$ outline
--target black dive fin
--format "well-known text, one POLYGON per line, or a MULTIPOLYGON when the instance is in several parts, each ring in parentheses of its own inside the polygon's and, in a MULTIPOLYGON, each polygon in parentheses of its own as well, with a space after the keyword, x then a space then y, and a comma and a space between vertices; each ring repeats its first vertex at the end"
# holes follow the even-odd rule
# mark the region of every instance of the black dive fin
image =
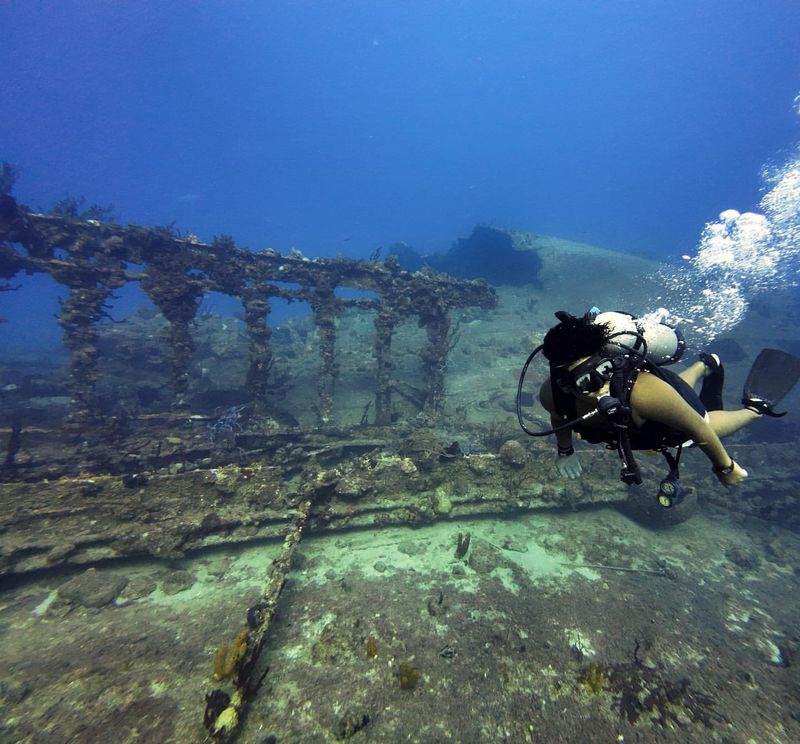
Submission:
POLYGON ((718 355, 704 352, 699 355, 700 360, 709 368, 710 373, 703 377, 701 391, 699 397, 707 412, 708 411, 724 410, 722 395, 725 377, 725 371, 718 355))
POLYGON ((773 409, 791 390, 800 378, 800 358, 786 352, 776 349, 763 349, 755 360, 745 383, 743 395, 743 404, 767 415, 781 417, 784 413, 778 414, 773 409))

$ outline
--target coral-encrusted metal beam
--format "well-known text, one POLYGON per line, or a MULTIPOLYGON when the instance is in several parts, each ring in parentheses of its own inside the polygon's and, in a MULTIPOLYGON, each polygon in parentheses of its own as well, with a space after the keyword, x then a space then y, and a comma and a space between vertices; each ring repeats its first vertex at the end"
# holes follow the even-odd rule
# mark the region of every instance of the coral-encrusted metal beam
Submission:
POLYGON ((68 299, 63 303, 59 319, 72 360, 70 371, 73 421, 80 427, 92 421, 98 410, 93 396, 97 355, 95 326, 111 293, 128 282, 138 282, 171 325, 167 338, 175 406, 184 405, 189 382, 189 364, 194 346, 190 326, 205 293, 222 292, 241 301, 250 341, 247 386, 258 411, 264 412, 272 357, 270 342, 271 330, 267 322, 271 297, 309 303, 320 337, 319 416, 322 424, 332 420, 334 381, 339 371, 335 361, 336 321, 343 311, 354 306, 375 313, 376 399, 376 424, 389 424, 392 382, 390 356, 392 335, 400 322, 414 316, 427 331, 427 340, 420 352, 427 378, 425 412, 434 415, 440 410, 449 349, 450 310, 470 306, 492 308, 496 303, 495 291, 485 282, 460 280, 425 269, 413 273, 402 270, 393 256, 382 262, 342 258, 310 260, 295 250, 287 257, 271 249, 255 252, 237 247, 229 236, 218 238, 209 244, 175 234, 171 229, 120 225, 34 213, 3 194, 0 212, 0 279, 7 280, 20 273, 46 273, 69 289, 68 299), (336 294, 341 287, 370 293, 369 297, 344 298, 336 294))

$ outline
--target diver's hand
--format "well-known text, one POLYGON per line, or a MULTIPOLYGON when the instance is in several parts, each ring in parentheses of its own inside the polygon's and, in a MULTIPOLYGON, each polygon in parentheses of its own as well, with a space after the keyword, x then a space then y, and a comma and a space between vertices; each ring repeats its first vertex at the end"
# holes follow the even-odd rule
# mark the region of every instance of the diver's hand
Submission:
POLYGON ((582 473, 582 468, 577 453, 574 453, 568 456, 557 456, 555 465, 559 473, 562 477, 574 480, 579 478, 582 473))
POLYGON ((727 487, 736 485, 748 477, 748 472, 740 466, 732 459, 731 462, 733 466, 731 472, 724 472, 717 468, 713 468, 714 473, 722 485, 727 487))

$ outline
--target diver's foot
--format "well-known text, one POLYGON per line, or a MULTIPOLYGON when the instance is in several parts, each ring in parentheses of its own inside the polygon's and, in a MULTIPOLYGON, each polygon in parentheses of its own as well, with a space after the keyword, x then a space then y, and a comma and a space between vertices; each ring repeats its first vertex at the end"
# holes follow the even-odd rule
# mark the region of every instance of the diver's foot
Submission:
POLYGON ((699 354, 699 359, 705 366, 703 376, 707 377, 723 370, 723 367, 720 358, 717 354, 711 354, 704 352, 699 354))
POLYGON ((702 386, 699 397, 707 412, 713 411, 724 410, 723 391, 725 376, 725 370, 718 355, 705 352, 699 354, 699 361, 703 366, 702 386))
POLYGON ((744 408, 752 411, 761 416, 765 415, 771 417, 778 418, 786 415, 786 412, 778 413, 774 412, 774 404, 762 399, 754 397, 745 397, 742 401, 744 408))

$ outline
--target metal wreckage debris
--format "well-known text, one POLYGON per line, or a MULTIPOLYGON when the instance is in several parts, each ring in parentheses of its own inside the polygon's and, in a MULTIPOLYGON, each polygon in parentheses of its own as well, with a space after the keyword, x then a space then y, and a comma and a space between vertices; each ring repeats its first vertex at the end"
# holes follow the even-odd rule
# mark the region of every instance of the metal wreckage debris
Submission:
MULTIPOLYGON (((333 427, 334 384, 338 371, 335 359, 337 320, 350 307, 374 314, 375 356, 374 425, 389 426, 392 398, 392 337, 399 324, 415 316, 427 339, 419 351, 426 379, 421 408, 431 418, 441 411, 448 354, 452 347, 450 312, 465 307, 492 308, 496 302, 494 290, 485 282, 460 280, 426 270, 413 273, 402 270, 397 260, 309 259, 296 252, 285 256, 271 249, 257 252, 237 248, 229 236, 207 244, 168 229, 117 225, 79 218, 33 213, 6 194, 0 195, 0 277, 2 289, 13 289, 9 281, 20 274, 45 273, 68 290, 57 317, 70 358, 68 383, 71 402, 67 431, 76 442, 105 424, 94 389, 98 380, 98 326, 115 291, 136 281, 168 322, 167 339, 173 411, 186 408, 193 343, 191 327, 204 295, 215 291, 238 299, 243 305, 249 355, 245 385, 255 417, 269 415, 268 393, 273 358, 269 320, 272 299, 307 302, 319 335, 318 414, 320 427, 333 427), (367 291, 374 296, 350 298, 336 296, 339 288, 367 291)), ((117 519, 105 521, 102 495, 120 511, 119 489, 149 490, 148 501, 175 501, 176 491, 159 487, 141 466, 116 478, 115 463, 107 462, 103 472, 70 477, 70 466, 20 475, 14 464, 20 441, 20 427, 13 425, 3 475, 10 499, 28 500, 27 482, 56 477, 56 486, 45 488, 44 501, 61 498, 64 523, 85 513, 89 500, 101 528, 75 530, 74 539, 50 546, 34 537, 43 525, 35 517, 26 524, 5 524, 15 534, 0 554, 0 573, 14 573, 62 563, 89 563, 100 558, 130 554, 179 555, 210 534, 256 526, 242 517, 209 512, 196 527, 169 536, 161 529, 162 544, 146 544, 135 536, 152 532, 126 529, 125 506, 117 519)), ((230 646, 223 644, 215 666, 215 679, 232 681, 231 695, 220 687, 208 694, 204 722, 211 738, 224 741, 234 734, 241 711, 260 685, 259 659, 292 556, 312 512, 313 497, 336 486, 342 472, 312 467, 311 481, 289 494, 261 467, 250 469, 234 464, 212 471, 211 480, 240 486, 251 478, 258 483, 255 499, 273 527, 272 536, 284 535, 284 551, 271 567, 261 603, 248 611, 246 630, 230 646)), ((208 428, 211 441, 221 434, 238 434, 240 408, 235 407, 208 428)), ((275 437, 278 447, 298 444, 312 446, 302 433, 288 438, 275 437)), ((402 475, 414 465, 397 457, 386 459, 402 475)), ((314 520, 323 527, 333 519, 321 509, 314 520)), ((322 463, 327 442, 314 441, 322 463)), ((43 502, 48 519, 57 515, 43 502)), ((83 463, 92 462, 90 453, 82 452, 83 463)), ((34 507, 25 511, 31 516, 40 510, 34 507)), ((139 520, 130 511, 131 525, 139 520)), ((186 516, 180 505, 174 511, 186 516)), ((339 456, 347 450, 336 446, 339 456)))

